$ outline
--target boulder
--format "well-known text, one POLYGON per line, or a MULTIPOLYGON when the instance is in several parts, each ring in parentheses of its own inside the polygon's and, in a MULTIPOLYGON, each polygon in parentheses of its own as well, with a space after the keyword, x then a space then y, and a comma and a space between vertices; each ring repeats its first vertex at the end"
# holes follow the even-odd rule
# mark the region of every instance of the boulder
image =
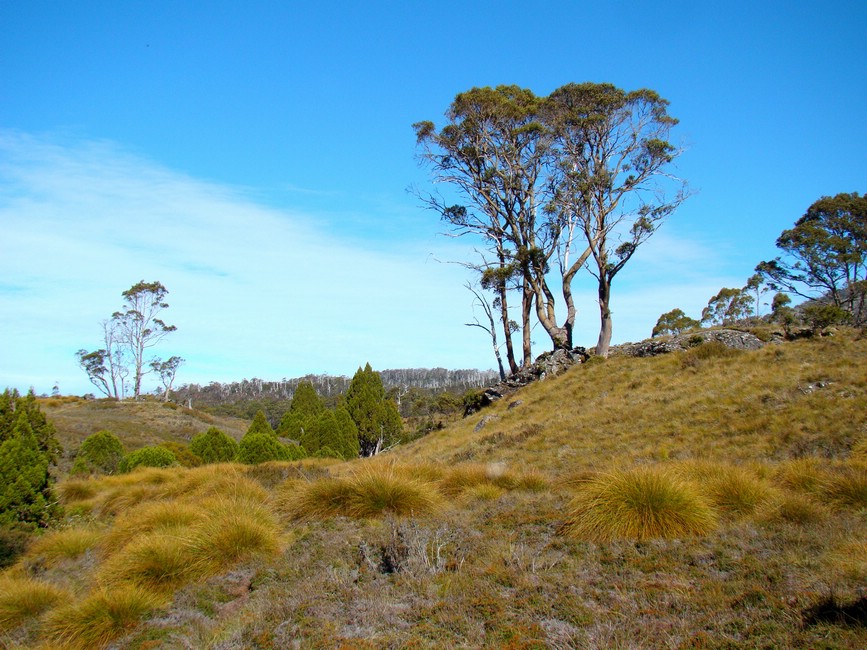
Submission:
POLYGON ((715 329, 690 332, 667 338, 650 339, 637 343, 629 343, 612 347, 612 354, 618 354, 636 357, 646 357, 689 349, 710 341, 715 341, 733 349, 750 350, 756 350, 767 344, 751 333, 732 329, 715 329))

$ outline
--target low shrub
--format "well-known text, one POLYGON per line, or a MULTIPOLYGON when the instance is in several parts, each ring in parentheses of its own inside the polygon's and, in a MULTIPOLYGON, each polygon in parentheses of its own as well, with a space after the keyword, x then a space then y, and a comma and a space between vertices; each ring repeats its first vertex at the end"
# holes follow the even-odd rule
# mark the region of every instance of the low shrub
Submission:
POLYGON ((289 459, 289 452, 286 446, 279 442, 275 435, 266 433, 249 433, 241 439, 237 458, 240 462, 248 464, 254 464, 271 461, 289 459))
POLYGON ((132 452, 123 458, 119 464, 118 471, 122 473, 128 473, 138 467, 164 468, 177 464, 177 460, 174 454, 170 450, 160 446, 150 446, 141 448, 132 452))
POLYGON ((26 531, 17 526, 0 525, 0 569, 13 564, 25 551, 32 535, 32 531, 26 531))
POLYGON ((234 461, 238 454, 238 443, 221 430, 215 427, 211 427, 205 432, 194 436, 190 443, 190 450, 206 463, 219 463, 234 461))
POLYGON ((80 447, 75 462, 71 471, 72 474, 87 474, 91 473, 112 474, 117 471, 118 467, 124 455, 124 449, 121 440, 114 434, 107 430, 101 430, 85 438, 80 447))
POLYGON ((569 505, 564 531, 569 537, 599 541, 605 541, 623 538, 632 539, 674 538, 709 533, 717 523, 715 513, 688 483, 657 468, 637 468, 597 475, 579 485, 576 496, 569 505))

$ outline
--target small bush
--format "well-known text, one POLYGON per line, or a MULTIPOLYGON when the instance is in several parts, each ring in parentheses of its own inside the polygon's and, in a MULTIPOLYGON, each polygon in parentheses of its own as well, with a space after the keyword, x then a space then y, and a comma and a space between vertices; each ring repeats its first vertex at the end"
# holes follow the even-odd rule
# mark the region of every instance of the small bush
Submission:
POLYGON ((63 600, 67 599, 71 596, 64 590, 50 584, 29 578, 2 576, 0 580, 0 631, 7 631, 25 622, 27 619, 37 617, 63 600))
POLYGON ((84 473, 91 473, 112 474, 116 472, 124 454, 123 444, 116 435, 107 430, 101 430, 87 437, 80 446, 72 472, 73 474, 84 473))
POLYGON ((244 436, 239 444, 238 461, 248 464, 254 464, 271 461, 280 460, 289 460, 289 454, 288 449, 277 439, 276 435, 265 433, 252 433, 244 436))
POLYGON ((138 467, 164 468, 177 464, 177 460, 174 454, 169 450, 160 446, 143 447, 132 452, 123 458, 117 469, 122 473, 128 473, 138 467))
POLYGON ((570 504, 564 531, 568 535, 575 538, 605 541, 623 538, 634 539, 672 538, 704 534, 712 530, 716 522, 715 514, 690 485, 658 469, 639 468, 599 475, 581 484, 575 497, 570 504))
POLYGON ((8 526, 0 525, 0 569, 13 564, 19 556, 23 554, 26 549, 32 533, 15 526, 8 526))
POLYGON ((190 468, 197 467, 203 464, 202 460, 199 456, 192 452, 189 446, 182 443, 171 441, 167 441, 158 445, 170 451, 174 454, 178 465, 185 468, 190 468))
POLYGON ((116 638, 131 630, 143 618, 162 606, 162 599, 154 593, 140 587, 129 585, 118 585, 109 590, 100 590, 81 600, 51 612, 48 616, 45 623, 49 636, 66 647, 84 650, 103 648, 116 638))
POLYGON ((238 454, 238 443, 221 430, 215 427, 210 427, 206 432, 194 436, 190 443, 190 450, 206 463, 217 463, 234 461, 238 454))

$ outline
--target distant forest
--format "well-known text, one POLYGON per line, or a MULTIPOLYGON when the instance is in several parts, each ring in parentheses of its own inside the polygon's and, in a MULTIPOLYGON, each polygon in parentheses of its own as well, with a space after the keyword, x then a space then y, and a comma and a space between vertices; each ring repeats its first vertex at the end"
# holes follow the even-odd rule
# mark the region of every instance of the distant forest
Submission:
MULTIPOLYGON (((349 387, 352 378, 345 376, 319 375, 310 374, 302 377, 269 381, 256 378, 228 383, 212 382, 206 385, 187 384, 171 390, 171 398, 178 403, 201 410, 228 415, 251 418, 257 410, 262 410, 271 422, 277 422, 286 410, 300 382, 309 381, 326 404, 333 406, 349 387)), ((499 374, 493 370, 426 368, 390 369, 379 371, 385 390, 394 400, 404 417, 427 415, 441 407, 444 397, 452 397, 450 403, 469 391, 484 387, 499 380, 499 374)))

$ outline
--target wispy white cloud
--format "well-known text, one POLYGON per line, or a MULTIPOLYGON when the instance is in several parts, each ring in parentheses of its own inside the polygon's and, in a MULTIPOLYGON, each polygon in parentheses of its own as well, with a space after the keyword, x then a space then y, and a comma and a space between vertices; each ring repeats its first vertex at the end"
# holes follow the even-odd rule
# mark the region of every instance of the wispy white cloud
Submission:
POLYGON ((0 222, 3 228, 1 272, 6 290, 0 289, 0 329, 13 349, 0 364, 4 382, 35 383, 39 391, 58 378, 64 390, 87 391, 86 379, 74 362, 75 349, 98 346, 98 322, 120 307, 120 292, 139 280, 159 280, 170 290, 167 318, 179 331, 164 342, 165 354, 179 354, 187 359, 181 381, 227 380, 255 376, 273 378, 311 372, 349 373, 368 360, 378 367, 426 365, 469 366, 490 365, 476 338, 462 327, 468 301, 462 300, 460 269, 426 263, 429 251, 452 244, 431 237, 427 241, 395 242, 389 251, 364 249, 335 233, 316 230, 312 216, 267 208, 248 200, 242 191, 196 180, 136 157, 109 143, 78 142, 67 145, 18 133, 0 133, 0 222))

